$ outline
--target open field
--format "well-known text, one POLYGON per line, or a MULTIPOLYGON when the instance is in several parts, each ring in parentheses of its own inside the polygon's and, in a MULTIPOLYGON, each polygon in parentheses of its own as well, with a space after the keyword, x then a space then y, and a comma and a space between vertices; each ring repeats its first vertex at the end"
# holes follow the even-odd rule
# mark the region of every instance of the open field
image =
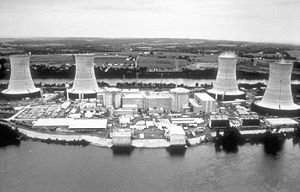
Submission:
POLYGON ((191 63, 188 61, 183 59, 179 59, 175 58, 169 56, 165 58, 161 58, 158 56, 151 56, 143 57, 145 56, 140 56, 138 60, 138 65, 139 67, 158 68, 165 70, 171 70, 176 69, 176 65, 178 68, 187 66, 191 63))
POLYGON ((300 59, 300 50, 293 50, 289 51, 285 51, 291 55, 289 56, 296 57, 299 61, 300 59))
POLYGON ((67 64, 67 63, 71 65, 75 63, 75 61, 72 55, 32 55, 30 59, 30 63, 33 64, 40 65, 42 64, 50 66, 56 65, 60 65, 67 64))

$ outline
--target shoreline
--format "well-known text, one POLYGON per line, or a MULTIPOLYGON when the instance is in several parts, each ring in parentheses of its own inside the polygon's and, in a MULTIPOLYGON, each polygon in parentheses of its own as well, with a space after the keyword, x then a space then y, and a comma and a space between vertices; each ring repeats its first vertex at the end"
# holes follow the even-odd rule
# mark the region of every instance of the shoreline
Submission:
MULTIPOLYGON (((37 140, 41 142, 70 145, 82 145, 80 146, 92 145, 105 148, 113 148, 113 140, 110 138, 106 138, 84 134, 68 134, 46 133, 40 132, 22 128, 15 124, 12 124, 12 122, 8 122, 4 124, 7 124, 11 129, 16 130, 22 135, 23 139, 32 139, 33 141, 37 140)), ((146 149, 155 148, 166 148, 173 147, 167 139, 132 139, 131 144, 129 147, 146 149)), ((195 147, 205 143, 211 142, 211 143, 215 142, 215 139, 218 139, 216 132, 211 132, 211 139, 204 135, 186 139, 186 147, 195 147)), ((259 130, 241 130, 239 131, 246 143, 252 143, 263 136, 269 130, 263 129, 259 130)), ((287 139, 292 137, 296 135, 296 130, 293 128, 281 128, 278 132, 274 131, 268 132, 274 135, 279 135, 284 136, 281 138, 287 139)), ((221 136, 225 133, 221 132, 221 136)))

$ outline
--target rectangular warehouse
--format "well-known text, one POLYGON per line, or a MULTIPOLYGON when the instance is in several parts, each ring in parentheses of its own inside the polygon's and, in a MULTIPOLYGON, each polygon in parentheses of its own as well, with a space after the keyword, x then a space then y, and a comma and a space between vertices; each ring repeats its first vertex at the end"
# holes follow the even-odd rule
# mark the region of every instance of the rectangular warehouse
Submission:
POLYGON ((173 125, 169 125, 168 127, 169 133, 170 145, 172 146, 185 145, 186 143, 186 134, 182 127, 181 126, 173 125))
POLYGON ((107 119, 73 119, 73 121, 70 121, 69 128, 69 130, 82 131, 97 131, 101 130, 106 129, 107 125, 107 119))
POLYGON ((114 146, 124 147, 132 145, 131 144, 131 135, 132 135, 130 130, 121 129, 119 130, 115 130, 112 135, 113 145, 114 146))
POLYGON ((299 123, 293 119, 291 118, 269 118, 265 119, 266 121, 267 122, 273 127, 293 127, 299 125, 299 123))
POLYGON ((229 117, 226 115, 210 115, 209 127, 214 128, 228 128, 229 126, 229 117))
POLYGON ((216 100, 210 96, 206 93, 195 93, 194 96, 195 99, 200 103, 201 107, 201 111, 206 113, 210 113, 215 111, 216 100))

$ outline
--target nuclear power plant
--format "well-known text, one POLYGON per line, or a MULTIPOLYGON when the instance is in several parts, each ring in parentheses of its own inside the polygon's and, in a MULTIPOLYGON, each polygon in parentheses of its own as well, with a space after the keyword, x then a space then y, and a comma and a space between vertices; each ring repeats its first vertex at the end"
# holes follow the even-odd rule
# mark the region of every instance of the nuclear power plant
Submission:
POLYGON ((94 68, 94 55, 92 54, 85 54, 83 55, 75 55, 76 64, 76 72, 75 77, 72 88, 68 90, 69 97, 72 99, 97 98, 97 92, 99 92, 100 91, 96 80, 94 68))
POLYGON ((19 99, 29 97, 40 97, 42 93, 41 89, 40 88, 36 88, 33 82, 30 70, 30 55, 24 54, 22 55, 12 55, 9 57, 11 66, 10 77, 8 88, 4 90, 1 92, 3 97, 11 99, 19 99))
MULTIPOLYGON (((22 55, 10 56, 11 66, 11 75, 8 88, 1 93, 9 98, 19 97, 40 96, 42 88, 44 91, 42 97, 37 99, 26 99, 14 101, 0 101, 0 118, 21 129, 23 134, 30 132, 29 137, 36 131, 44 138, 48 138, 49 133, 53 133, 53 139, 57 142, 60 137, 62 142, 69 141, 83 143, 87 142, 98 146, 113 147, 136 147, 151 148, 166 147, 170 148, 177 147, 195 146, 221 136, 233 130, 238 131, 245 140, 251 139, 256 135, 260 138, 271 129, 277 129, 271 133, 289 136, 299 130, 300 118, 287 118, 300 115, 299 94, 292 95, 292 90, 299 90, 299 85, 291 86, 291 80, 293 64, 285 61, 278 62, 271 61, 269 69, 270 76, 267 88, 259 79, 257 84, 242 84, 239 90, 236 78, 236 70, 237 56, 231 52, 227 52, 218 56, 218 72, 213 88, 206 90, 206 80, 200 85, 190 78, 187 86, 179 82, 184 80, 165 79, 165 84, 160 79, 137 82, 138 79, 133 79, 126 82, 124 78, 122 83, 113 79, 99 87, 95 76, 109 77, 114 73, 121 76, 125 73, 131 73, 131 78, 139 68, 134 68, 132 62, 128 63, 133 57, 126 57, 122 63, 114 59, 109 63, 102 54, 107 55, 111 59, 110 53, 82 54, 75 55, 75 65, 71 69, 68 64, 63 64, 58 67, 49 66, 45 67, 41 61, 44 55, 22 55), (29 68, 29 62, 30 56, 33 70, 42 77, 39 68, 36 63, 42 63, 43 72, 54 74, 52 69, 63 71, 62 75, 69 74, 75 75, 72 86, 65 82, 70 80, 65 78, 63 84, 49 84, 49 80, 40 79, 41 89, 36 88, 33 83, 29 68), (95 59, 100 55, 102 64, 96 59, 99 69, 94 70, 95 59), (107 71, 112 67, 123 70, 107 71), (262 90, 266 93, 262 96, 262 90), (248 97, 244 97, 247 91, 248 97), (76 65, 75 74, 73 70, 76 65)), ((73 58, 71 54, 63 54, 62 57, 68 61, 73 58)), ((51 62, 59 66, 61 62, 55 54, 55 60, 51 62)), ((196 59, 192 65, 197 64, 199 58, 195 55, 196 59)), ((4 68, 0 72, 4 74, 9 71, 4 68)), ((248 61, 253 63, 262 58, 248 61)), ((263 60, 259 67, 265 67, 263 60)), ((211 75, 216 74, 212 68, 211 75)), ((150 60, 155 56, 151 55, 150 60)))
POLYGON ((293 67, 293 63, 287 62, 283 60, 280 62, 269 63, 269 80, 265 92, 261 101, 256 102, 252 103, 252 109, 262 114, 266 114, 280 116, 296 116, 300 114, 300 106, 295 104, 293 100, 291 88, 291 75, 293 67))
POLYGON ((225 101, 239 99, 244 99, 245 97, 245 93, 239 90, 237 85, 236 76, 236 69, 237 57, 235 53, 231 52, 226 52, 221 54, 218 58, 218 71, 216 80, 213 86, 213 89, 207 91, 211 96, 218 100, 223 100, 225 101))

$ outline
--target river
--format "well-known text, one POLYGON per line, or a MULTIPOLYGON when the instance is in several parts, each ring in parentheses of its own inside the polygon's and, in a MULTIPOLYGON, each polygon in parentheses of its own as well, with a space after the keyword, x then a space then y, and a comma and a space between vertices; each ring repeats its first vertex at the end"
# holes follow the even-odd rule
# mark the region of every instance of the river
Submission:
MULTIPOLYGON (((126 79, 114 78, 111 78, 107 79, 97 79, 98 82, 102 82, 102 81, 107 83, 110 85, 114 86, 119 82, 126 82, 130 83, 132 82, 153 83, 173 83, 179 85, 179 84, 183 84, 189 86, 195 86, 195 83, 198 82, 198 84, 203 84, 208 83, 206 84, 214 83, 216 79, 199 79, 179 78, 168 78, 164 79, 156 78, 147 78, 139 79, 138 81, 135 79, 126 79)), ((33 79, 35 84, 36 83, 40 83, 45 84, 45 83, 50 84, 56 83, 60 84, 65 83, 70 83, 74 81, 71 79, 60 79, 52 78, 54 79, 49 78, 51 79, 33 79)), ((266 84, 267 84, 268 81, 264 79, 250 80, 241 79, 237 81, 239 82, 237 83, 255 84, 260 82, 266 84)), ((0 84, 8 83, 9 79, 0 79, 0 84)), ((300 80, 294 80, 293 79, 292 84, 300 84, 300 80)))
POLYGON ((45 192, 60 191, 69 192, 120 191, 124 192, 157 191, 231 191, 235 192, 248 191, 268 191, 300 191, 300 172, 299 168, 300 156, 300 149, 299 144, 293 144, 292 140, 286 140, 282 149, 277 156, 266 155, 262 144, 254 145, 246 144, 240 147, 237 153, 216 152, 212 143, 186 149, 185 153, 181 155, 172 155, 164 149, 135 149, 129 154, 114 154, 111 149, 100 148, 95 146, 80 147, 76 146, 66 146, 28 141, 22 141, 21 145, 0 148, 0 192, 45 192))

